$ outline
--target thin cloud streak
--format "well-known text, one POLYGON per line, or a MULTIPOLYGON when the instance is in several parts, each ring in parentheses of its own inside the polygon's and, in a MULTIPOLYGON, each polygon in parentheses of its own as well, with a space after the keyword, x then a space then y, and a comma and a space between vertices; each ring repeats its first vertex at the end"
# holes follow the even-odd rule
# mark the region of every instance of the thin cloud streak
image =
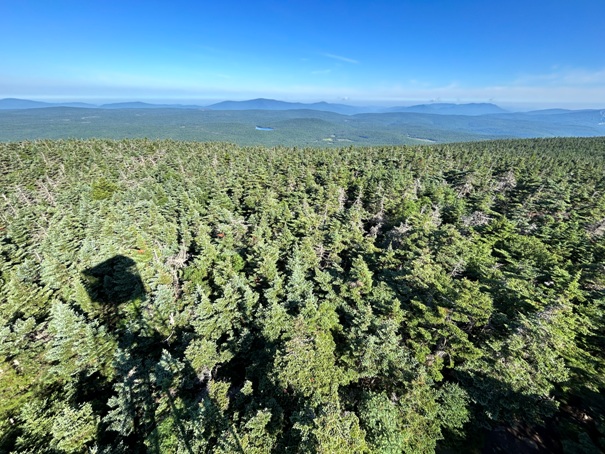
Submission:
POLYGON ((599 86, 605 87, 605 68, 594 70, 588 70, 581 68, 555 68, 553 72, 542 74, 530 74, 521 76, 515 81, 514 85, 547 86, 553 86, 557 85, 564 86, 574 86, 578 87, 599 86))
POLYGON ((342 56, 329 53, 322 53, 321 55, 325 57, 344 62, 354 64, 358 64, 361 63, 357 60, 350 58, 342 56))

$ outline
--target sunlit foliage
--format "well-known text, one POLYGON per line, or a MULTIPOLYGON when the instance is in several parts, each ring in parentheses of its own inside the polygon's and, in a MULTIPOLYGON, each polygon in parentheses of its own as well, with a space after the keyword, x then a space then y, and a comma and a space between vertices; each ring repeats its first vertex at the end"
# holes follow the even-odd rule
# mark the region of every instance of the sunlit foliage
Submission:
POLYGON ((323 149, 240 147, 231 144, 136 140, 41 141, 0 144, 0 451, 45 453, 220 452, 416 453, 475 446, 494 429, 543 427, 557 436, 556 445, 573 453, 604 450, 605 304, 605 144, 604 138, 481 142, 438 146, 323 149))

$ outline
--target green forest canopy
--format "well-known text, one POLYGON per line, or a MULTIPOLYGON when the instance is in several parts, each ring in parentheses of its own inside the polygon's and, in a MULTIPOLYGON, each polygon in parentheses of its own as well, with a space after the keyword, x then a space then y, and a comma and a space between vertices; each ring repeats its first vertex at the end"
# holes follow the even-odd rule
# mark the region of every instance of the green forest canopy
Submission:
POLYGON ((482 438, 494 428, 544 427, 558 436, 549 443, 565 452, 594 452, 605 448, 604 391, 605 213, 605 138, 500 141, 433 146, 324 149, 241 147, 229 144, 136 140, 41 141, 0 144, 0 451, 25 453, 240 452, 398 453, 481 448, 482 438))

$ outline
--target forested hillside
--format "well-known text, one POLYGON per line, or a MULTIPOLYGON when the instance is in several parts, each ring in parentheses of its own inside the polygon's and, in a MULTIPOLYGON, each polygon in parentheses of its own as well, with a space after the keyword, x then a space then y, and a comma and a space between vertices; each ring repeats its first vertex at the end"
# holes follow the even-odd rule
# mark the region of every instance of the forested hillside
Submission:
POLYGON ((422 145, 429 143, 442 143, 521 138, 592 137, 605 135, 604 111, 595 110, 497 114, 493 115, 443 115, 435 113, 399 112, 346 115, 317 110, 203 110, 183 108, 91 108, 52 107, 35 109, 0 110, 0 142, 18 141, 103 138, 112 139, 140 139, 192 141, 232 142, 242 146, 336 147, 345 146, 422 145), (255 126, 270 126, 271 131, 258 131, 255 126))
POLYGON ((135 140, 44 141, 0 143, 0 452, 41 453, 202 453, 310 453, 390 453, 471 452, 487 448, 495 436, 524 439, 549 452, 597 452, 605 449, 605 138, 479 142, 436 146, 322 149, 239 147, 231 144, 135 140))

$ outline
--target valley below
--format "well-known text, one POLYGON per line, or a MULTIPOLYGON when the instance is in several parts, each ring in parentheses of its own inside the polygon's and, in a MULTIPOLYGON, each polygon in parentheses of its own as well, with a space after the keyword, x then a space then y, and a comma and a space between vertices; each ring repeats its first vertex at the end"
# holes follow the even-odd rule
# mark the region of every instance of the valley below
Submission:
MULTIPOLYGON (((564 137, 589 137, 605 135, 605 125, 601 110, 514 112, 505 112, 481 114, 476 107, 439 110, 408 108, 404 111, 370 112, 347 114, 326 110, 302 109, 298 104, 281 109, 254 109, 267 103, 245 104, 250 108, 243 109, 241 105, 221 105, 217 107, 233 107, 229 110, 197 107, 165 107, 132 103, 125 107, 122 103, 109 108, 64 106, 20 109, 0 108, 0 141, 13 141, 43 139, 138 138, 228 142, 240 145, 289 146, 339 146, 345 143, 353 145, 385 145, 459 142, 511 138, 564 137), (272 131, 258 129, 259 124, 272 131)), ((333 108, 342 112, 342 106, 333 108)))

